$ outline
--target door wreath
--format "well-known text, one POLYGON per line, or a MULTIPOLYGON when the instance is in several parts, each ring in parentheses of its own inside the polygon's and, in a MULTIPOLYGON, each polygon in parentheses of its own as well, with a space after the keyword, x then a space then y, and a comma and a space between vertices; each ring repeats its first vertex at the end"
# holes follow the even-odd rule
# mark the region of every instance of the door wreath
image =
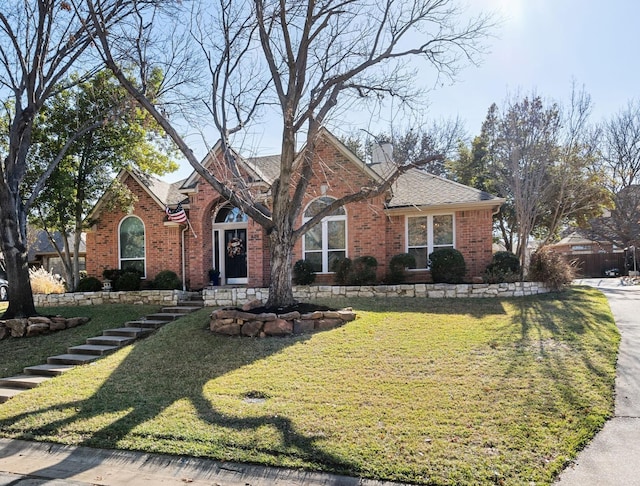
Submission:
POLYGON ((230 258, 233 258, 242 254, 244 250, 242 241, 239 237, 234 237, 228 242, 227 247, 227 253, 230 258))

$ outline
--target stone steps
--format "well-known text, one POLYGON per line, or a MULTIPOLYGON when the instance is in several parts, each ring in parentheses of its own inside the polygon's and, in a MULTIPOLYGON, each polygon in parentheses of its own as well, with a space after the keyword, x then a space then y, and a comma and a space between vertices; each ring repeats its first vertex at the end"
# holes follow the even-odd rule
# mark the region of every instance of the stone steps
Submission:
POLYGON ((143 318, 125 323, 123 327, 110 329, 103 331, 103 335, 86 339, 86 344, 69 347, 67 353, 49 357, 46 364, 32 366, 24 368, 24 374, 6 378, 0 379, 0 403, 3 403, 17 395, 34 387, 79 365, 87 364, 99 358, 150 334, 160 327, 204 307, 204 302, 192 300, 178 302, 178 305, 163 308, 161 312, 149 315, 143 318))
POLYGON ((51 377, 58 376, 72 369, 76 366, 70 365, 61 365, 47 364, 43 364, 39 365, 27 367, 23 370, 25 374, 33 375, 46 376, 51 377))
POLYGON ((104 336, 112 336, 129 337, 135 339, 141 338, 146 336, 152 333, 155 330, 150 328, 132 327, 120 327, 122 328, 117 328, 106 330, 103 333, 104 336))
POLYGON ((51 378, 50 376, 23 374, 24 375, 18 375, 11 377, 0 379, 0 387, 5 387, 25 389, 29 389, 34 388, 51 378))

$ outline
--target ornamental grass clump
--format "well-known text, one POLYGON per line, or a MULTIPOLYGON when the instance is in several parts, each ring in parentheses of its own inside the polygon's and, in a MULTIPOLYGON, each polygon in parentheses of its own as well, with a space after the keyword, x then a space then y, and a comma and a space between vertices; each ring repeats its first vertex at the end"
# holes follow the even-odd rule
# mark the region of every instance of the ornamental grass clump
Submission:
POLYGON ((36 269, 30 269, 29 272, 32 290, 34 294, 57 294, 64 293, 66 289, 63 279, 59 275, 55 275, 41 267, 36 269))

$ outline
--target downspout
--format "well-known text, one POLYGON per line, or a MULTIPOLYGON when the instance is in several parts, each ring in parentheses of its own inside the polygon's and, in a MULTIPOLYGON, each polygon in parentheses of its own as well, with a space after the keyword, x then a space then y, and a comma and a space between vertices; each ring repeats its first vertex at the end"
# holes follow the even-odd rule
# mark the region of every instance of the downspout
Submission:
POLYGON ((187 226, 182 230, 181 241, 181 246, 182 268, 182 290, 186 292, 186 273, 185 242, 185 234, 189 227, 187 226))

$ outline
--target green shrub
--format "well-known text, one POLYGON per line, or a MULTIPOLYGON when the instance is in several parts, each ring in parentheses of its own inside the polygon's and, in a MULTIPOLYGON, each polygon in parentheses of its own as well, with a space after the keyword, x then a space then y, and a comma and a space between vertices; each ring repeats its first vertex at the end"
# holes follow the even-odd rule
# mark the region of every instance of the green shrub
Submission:
POLYGON ((348 285, 368 285, 376 283, 376 271, 378 263, 375 257, 371 256, 362 256, 354 259, 347 277, 347 281, 348 285))
POLYGON ((294 265, 293 270, 293 280, 296 285, 310 285, 315 281, 316 275, 313 269, 313 265, 309 262, 301 259, 297 261, 294 265))
POLYGON ((334 260, 331 266, 331 270, 335 273, 334 278, 336 283, 340 285, 366 285, 375 283, 376 279, 376 271, 378 263, 374 256, 362 256, 352 260, 348 258, 341 258, 334 260))
POLYGON ((102 284, 100 280, 95 277, 85 277, 80 280, 76 289, 76 292, 96 292, 102 290, 102 284))
POLYGON ((112 283, 114 290, 119 291, 136 291, 140 290, 141 286, 141 276, 139 272, 133 271, 125 271, 112 283))
POLYGON ((430 267, 431 275, 434 283, 462 283, 466 272, 466 267, 464 258, 458 250, 451 248, 441 248, 436 250, 429 255, 430 267))
POLYGON ((351 269, 352 263, 351 259, 344 257, 346 258, 339 258, 333 261, 331 265, 331 271, 335 273, 334 278, 336 284, 343 285, 347 285, 349 273, 351 269))
POLYGON ((180 279, 176 273, 170 270, 165 270, 158 273, 154 279, 153 284, 153 288, 161 290, 167 290, 182 289, 182 283, 180 279))
POLYGON ((483 276, 483 280, 488 283, 493 283, 514 282, 520 280, 520 263, 518 257, 511 252, 505 251, 501 251, 495 253, 483 276))
POLYGON ((398 284, 404 282, 406 277, 405 268, 415 268, 416 264, 416 261, 414 256, 408 253, 393 255, 389 263, 389 270, 387 276, 387 282, 391 284, 398 284))
POLYGON ((541 247, 532 254, 529 269, 528 280, 541 282, 551 289, 558 291, 570 284, 575 277, 575 268, 559 254, 551 250, 547 247, 541 247))

